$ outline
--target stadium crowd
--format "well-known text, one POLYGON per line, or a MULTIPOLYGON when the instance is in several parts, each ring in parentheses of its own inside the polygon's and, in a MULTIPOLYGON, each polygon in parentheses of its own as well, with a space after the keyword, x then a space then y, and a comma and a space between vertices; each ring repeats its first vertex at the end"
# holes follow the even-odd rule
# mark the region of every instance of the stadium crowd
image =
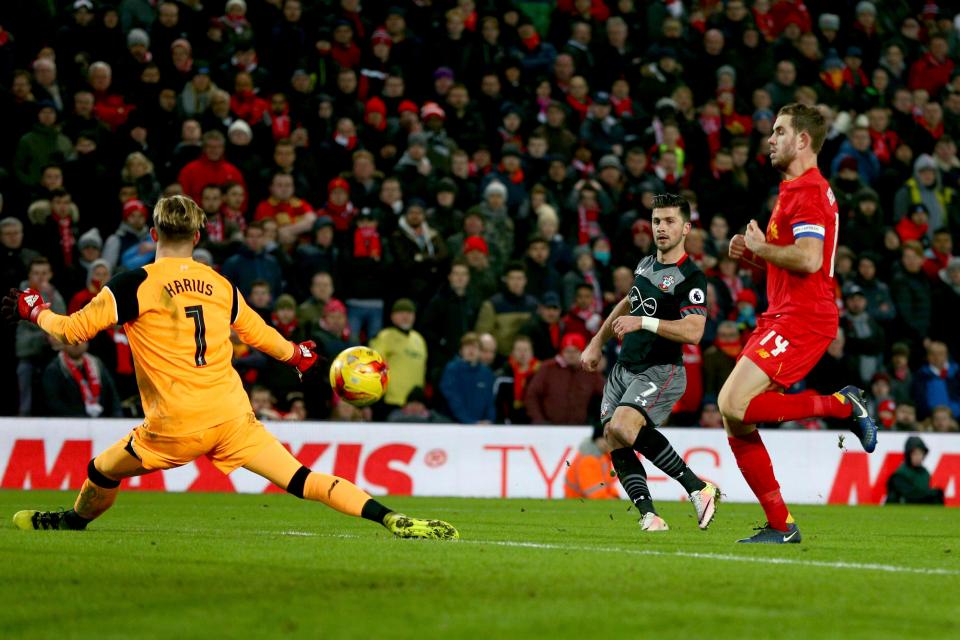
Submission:
MULTIPOLYGON (((579 370, 579 355, 613 304, 629 292, 636 263, 653 248, 649 207, 656 192, 680 193, 693 204, 694 221, 685 249, 708 276, 709 319, 702 343, 683 347, 689 383, 670 423, 720 427, 716 396, 765 305, 764 271, 727 258, 727 243, 752 217, 766 225, 781 177, 770 167, 767 142, 778 108, 795 101, 819 107, 831 126, 820 160, 841 208, 835 262, 842 331, 809 377, 790 392, 830 393, 851 382, 868 389, 875 414, 887 429, 957 431, 960 412, 960 330, 960 259, 951 253, 960 236, 960 73, 957 3, 886 0, 881 2, 614 0, 400 0, 360 4, 359 0, 5 0, 0 7, 0 207, 2 288, 33 286, 60 314, 83 307, 114 274, 151 262, 150 210, 161 196, 185 192, 205 209, 209 222, 194 256, 229 277, 263 318, 293 340, 314 339, 328 359, 350 344, 368 344, 386 356, 392 378, 383 404, 362 411, 336 399, 322 372, 301 384, 291 370, 236 341, 235 360, 259 416, 286 419, 379 419, 415 422, 586 424, 596 415, 603 375, 579 370)), ((138 415, 134 368, 121 326, 78 348, 51 345, 37 326, 22 324, 1 329, 0 413, 10 415, 138 415)), ((617 345, 606 350, 607 367, 615 361, 617 345)), ((828 428, 815 420, 794 427, 828 428)))

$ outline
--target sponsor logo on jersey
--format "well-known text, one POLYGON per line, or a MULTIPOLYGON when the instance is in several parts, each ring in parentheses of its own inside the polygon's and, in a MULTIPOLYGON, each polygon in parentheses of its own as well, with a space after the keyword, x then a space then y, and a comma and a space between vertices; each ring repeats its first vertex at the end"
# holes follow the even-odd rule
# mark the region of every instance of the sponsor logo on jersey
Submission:
POLYGON ((601 406, 600 414, 601 418, 606 417, 606 416, 609 412, 610 407, 609 403, 604 402, 601 406))
POLYGON ((696 304, 703 304, 705 300, 705 295, 703 289, 695 288, 690 291, 689 295, 689 299, 691 303, 696 304))
POLYGON ((25 301, 28 306, 33 306, 37 303, 39 299, 38 295, 33 294, 33 295, 26 296, 25 301))
POLYGON ((835 204, 836 203, 836 199, 833 190, 832 192, 832 188, 828 187, 827 192, 827 197, 829 202, 831 206, 835 204))
POLYGON ((777 225, 775 222, 771 222, 768 229, 768 239, 775 240, 779 239, 779 233, 777 225))
POLYGON ((770 357, 770 353, 765 349, 761 348, 756 350, 756 352, 762 359, 766 359, 770 357))
POLYGON ((657 301, 654 297, 647 298, 643 298, 636 286, 631 288, 629 296, 631 307, 631 313, 635 313, 638 309, 642 309, 643 313, 648 316, 654 316, 657 310, 657 301))
POLYGON ((672 275, 665 275, 662 280, 658 286, 662 291, 667 291, 674 285, 675 281, 675 277, 672 275))

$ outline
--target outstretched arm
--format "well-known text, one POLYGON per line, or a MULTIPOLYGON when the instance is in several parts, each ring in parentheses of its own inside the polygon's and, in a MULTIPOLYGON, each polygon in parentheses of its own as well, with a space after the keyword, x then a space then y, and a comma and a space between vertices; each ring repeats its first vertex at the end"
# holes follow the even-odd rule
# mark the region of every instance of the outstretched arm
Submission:
POLYGON ((293 343, 284 338, 276 329, 267 325, 261 317, 249 308, 239 291, 235 291, 237 312, 233 320, 232 326, 242 341, 260 351, 280 361, 289 361, 294 355, 295 348, 293 343))
POLYGON ((113 292, 107 287, 103 287, 91 302, 78 311, 68 316, 58 314, 48 309, 41 310, 36 317, 36 322, 47 334, 51 335, 61 342, 69 344, 77 344, 88 341, 94 337, 101 331, 117 324, 118 320, 116 301, 113 292))

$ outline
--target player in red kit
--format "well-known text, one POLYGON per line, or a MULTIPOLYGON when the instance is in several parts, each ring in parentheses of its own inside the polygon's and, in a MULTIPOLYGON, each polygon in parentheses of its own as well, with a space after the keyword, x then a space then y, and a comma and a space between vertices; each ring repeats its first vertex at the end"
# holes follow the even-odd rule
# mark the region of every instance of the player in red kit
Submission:
POLYGON ((817 156, 826 135, 826 122, 817 109, 793 103, 780 109, 769 140, 771 163, 785 176, 765 234, 753 219, 744 232, 733 237, 729 251, 730 257, 757 260, 766 264, 768 309, 758 320, 757 327, 719 393, 719 406, 729 441, 741 472, 762 506, 768 522, 757 534, 738 542, 761 543, 800 543, 801 534, 784 502, 768 455, 755 424, 813 417, 849 418, 852 422, 851 431, 857 435, 867 453, 875 450, 878 428, 868 414, 861 390, 851 385, 829 396, 787 395, 782 391, 805 378, 837 335, 838 312, 834 297, 834 274, 839 216, 835 196, 817 167, 817 156))

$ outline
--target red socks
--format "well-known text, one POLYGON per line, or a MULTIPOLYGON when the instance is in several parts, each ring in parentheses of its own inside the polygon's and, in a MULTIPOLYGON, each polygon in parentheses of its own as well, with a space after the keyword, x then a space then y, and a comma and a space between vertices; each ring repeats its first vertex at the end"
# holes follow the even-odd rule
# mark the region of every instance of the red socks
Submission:
POLYGON ((785 531, 792 519, 780 493, 780 488, 773 471, 772 462, 757 430, 741 437, 729 437, 728 440, 742 474, 759 501, 766 515, 769 525, 776 529, 785 531))
POLYGON ((752 399, 748 406, 743 419, 743 424, 755 424, 763 422, 781 422, 814 417, 847 418, 851 416, 852 406, 836 394, 821 396, 806 394, 786 394, 775 392, 765 392, 752 399))

